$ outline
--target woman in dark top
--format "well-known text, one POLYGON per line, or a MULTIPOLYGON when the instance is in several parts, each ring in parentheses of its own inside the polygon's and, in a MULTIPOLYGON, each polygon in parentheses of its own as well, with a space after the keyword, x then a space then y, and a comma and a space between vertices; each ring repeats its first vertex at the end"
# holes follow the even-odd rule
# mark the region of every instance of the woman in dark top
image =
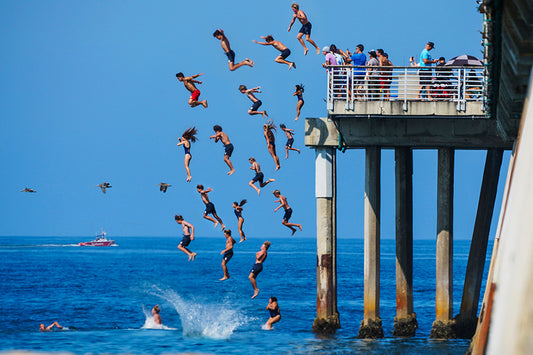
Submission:
POLYGON ((269 319, 265 325, 266 329, 271 330, 272 328, 272 324, 279 322, 281 318, 280 311, 277 301, 277 297, 270 297, 269 302, 266 308, 270 313, 270 317, 269 319))

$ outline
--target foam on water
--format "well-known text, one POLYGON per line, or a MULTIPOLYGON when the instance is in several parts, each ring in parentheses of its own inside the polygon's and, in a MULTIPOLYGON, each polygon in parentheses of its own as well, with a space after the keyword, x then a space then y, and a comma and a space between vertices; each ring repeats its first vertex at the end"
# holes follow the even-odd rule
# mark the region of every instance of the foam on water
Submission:
POLYGON ((200 336, 215 339, 228 339, 238 327, 245 324, 250 320, 246 316, 237 310, 226 304, 203 304, 185 300, 181 297, 172 289, 164 290, 154 286, 154 295, 166 300, 173 306, 180 317, 184 336, 200 336))
POLYGON ((146 318, 144 325, 140 328, 143 329, 155 329, 172 330, 176 330, 176 328, 174 328, 168 327, 162 324, 159 324, 154 321, 153 316, 149 310, 147 310, 143 305, 143 312, 146 318))

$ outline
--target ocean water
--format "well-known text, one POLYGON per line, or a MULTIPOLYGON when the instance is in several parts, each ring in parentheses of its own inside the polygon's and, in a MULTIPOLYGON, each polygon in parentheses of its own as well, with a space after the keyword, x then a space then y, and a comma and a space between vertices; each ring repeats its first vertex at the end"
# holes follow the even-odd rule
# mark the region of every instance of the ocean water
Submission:
MULTIPOLYGON (((263 240, 251 239, 235 246, 235 255, 228 265, 231 278, 223 282, 218 281, 222 276, 220 251, 224 248, 225 238, 196 238, 189 247, 198 254, 196 261, 188 262, 186 255, 176 248, 180 237, 116 237, 117 247, 78 247, 77 243, 91 238, 53 237, 0 237, 0 351, 15 349, 82 354, 159 354, 163 353, 244 354, 464 354, 470 345, 468 340, 430 340, 429 335, 435 316, 435 240, 414 240, 414 306, 419 326, 416 336, 411 338, 394 338, 392 334, 395 311, 395 241, 383 238, 381 246, 381 315, 386 338, 378 340, 361 340, 356 338, 363 313, 363 239, 338 239, 338 305, 342 328, 331 338, 321 338, 312 333, 311 327, 316 314, 316 241, 312 238, 271 238, 272 245, 262 273, 258 277, 259 296, 251 301, 253 290, 247 277, 263 240), (270 296, 277 296, 282 318, 270 332, 261 327, 269 317, 265 307, 270 296), (39 332, 39 323, 50 324, 55 321, 67 328, 61 331, 39 332), (160 304, 163 326, 156 325, 151 319, 150 309, 156 304, 160 304)), ((469 249, 469 241, 455 240, 454 245, 454 314, 458 313, 469 249)), ((490 254, 484 271, 486 276, 490 254)))

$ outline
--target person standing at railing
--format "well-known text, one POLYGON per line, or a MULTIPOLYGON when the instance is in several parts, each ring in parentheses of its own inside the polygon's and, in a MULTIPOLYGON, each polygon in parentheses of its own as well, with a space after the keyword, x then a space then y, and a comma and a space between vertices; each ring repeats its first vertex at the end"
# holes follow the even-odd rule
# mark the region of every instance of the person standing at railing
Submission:
MULTIPOLYGON (((363 87, 364 89, 365 68, 353 68, 353 85, 356 92, 360 95, 364 94, 363 87)), ((351 57, 351 64, 354 66, 365 66, 366 62, 366 56, 364 53, 364 45, 358 44, 356 47, 356 52, 352 55, 348 50, 348 53, 351 57)))
POLYGON ((372 50, 368 52, 370 58, 366 65, 370 67, 367 70, 366 78, 367 82, 369 96, 369 100, 378 99, 380 95, 379 90, 379 59, 378 61, 376 51, 372 50))
MULTIPOLYGON (((325 57, 325 61, 322 65, 322 66, 327 69, 328 75, 333 76, 334 74, 334 69, 329 67, 332 66, 337 65, 337 60, 334 54, 330 51, 330 46, 326 46, 322 48, 322 52, 325 57)), ((330 82, 329 81, 329 86, 328 90, 333 91, 331 90, 335 91, 334 88, 334 83, 330 82)), ((332 93, 331 98, 335 97, 336 95, 332 93)))
POLYGON ((392 78, 392 70, 393 64, 388 58, 388 54, 384 53, 383 49, 377 49, 376 51, 381 68, 380 86, 384 99, 390 99, 390 89, 392 78))
POLYGON ((482 80, 476 73, 474 69, 471 69, 468 73, 466 79, 466 90, 465 95, 466 99, 477 99, 481 93, 482 91, 482 80))
POLYGON ((451 81, 454 75, 452 70, 445 66, 446 61, 444 57, 440 57, 437 64, 435 69, 436 71, 436 86, 434 90, 435 92, 434 97, 443 99, 447 99, 452 97, 451 93, 452 89, 452 83, 451 81))
POLYGON ((426 46, 422 51, 420 55, 419 69, 420 81, 420 85, 418 93, 417 98, 421 98, 421 94, 425 87, 428 99, 431 99, 430 91, 430 87, 432 84, 432 72, 431 65, 438 62, 438 59, 432 60, 430 52, 434 47, 434 42, 427 42, 426 46))

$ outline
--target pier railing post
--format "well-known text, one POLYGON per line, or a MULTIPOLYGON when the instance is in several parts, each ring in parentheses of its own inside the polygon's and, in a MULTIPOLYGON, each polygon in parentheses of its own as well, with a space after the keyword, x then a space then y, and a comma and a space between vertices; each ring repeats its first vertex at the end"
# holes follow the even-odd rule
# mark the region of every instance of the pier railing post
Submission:
POLYGON ((413 162, 412 149, 408 147, 396 147, 395 152, 396 217, 396 289, 397 311, 394 321, 394 326, 393 335, 398 336, 407 337, 414 336, 418 326, 413 307, 413 215, 412 182, 413 162))
POLYGON ((384 335, 379 311, 380 291, 380 203, 381 193, 380 189, 381 159, 381 147, 368 147, 366 151, 365 176, 365 197, 364 220, 364 317, 359 330, 358 338, 382 338, 384 335))
POLYGON ((454 174, 454 150, 451 148, 440 148, 438 152, 437 203, 437 235, 436 258, 436 319, 433 324, 430 336, 432 338, 455 338, 455 330, 453 318, 453 196, 454 174))
POLYGON ((477 321, 477 314, 484 267, 491 223, 497 191, 499 177, 503 155, 503 149, 489 149, 487 153, 476 218, 473 232, 465 278, 463 293, 460 312, 455 318, 456 322, 457 336, 466 339, 471 339, 475 332, 477 321))
POLYGON ((340 327, 339 314, 337 308, 336 271, 336 173, 335 150, 332 148, 316 148, 316 159, 315 163, 316 173, 315 192, 317 207, 317 317, 313 324, 313 331, 322 334, 332 334, 340 327))

